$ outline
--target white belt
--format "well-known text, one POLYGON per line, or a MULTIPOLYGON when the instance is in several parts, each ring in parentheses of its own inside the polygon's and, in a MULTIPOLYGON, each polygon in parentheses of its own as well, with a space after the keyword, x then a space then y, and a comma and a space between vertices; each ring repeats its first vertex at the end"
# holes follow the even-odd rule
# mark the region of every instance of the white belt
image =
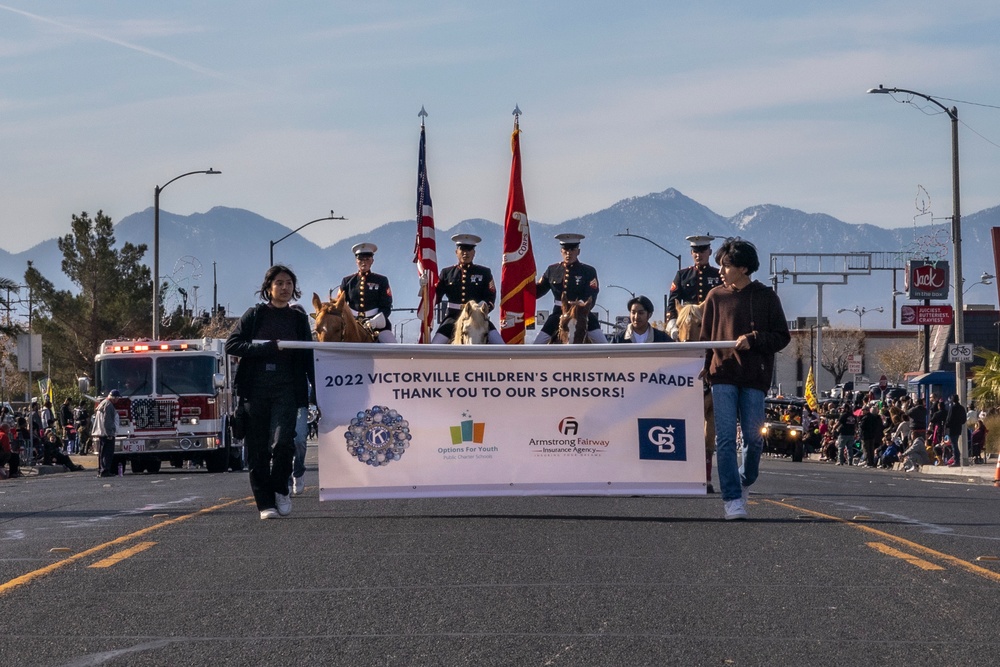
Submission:
POLYGON ((353 308, 349 310, 351 310, 355 317, 363 316, 367 318, 371 318, 380 312, 378 308, 368 310, 363 312, 355 310, 353 308))

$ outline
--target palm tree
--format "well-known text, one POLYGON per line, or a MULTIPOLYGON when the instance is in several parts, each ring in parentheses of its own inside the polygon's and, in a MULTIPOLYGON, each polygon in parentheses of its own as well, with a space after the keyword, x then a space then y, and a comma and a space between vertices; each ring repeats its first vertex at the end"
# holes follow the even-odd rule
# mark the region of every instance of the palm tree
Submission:
POLYGON ((980 409, 989 409, 1000 406, 1000 353, 981 348, 976 350, 975 355, 985 361, 984 365, 971 368, 971 375, 974 385, 971 395, 980 409))

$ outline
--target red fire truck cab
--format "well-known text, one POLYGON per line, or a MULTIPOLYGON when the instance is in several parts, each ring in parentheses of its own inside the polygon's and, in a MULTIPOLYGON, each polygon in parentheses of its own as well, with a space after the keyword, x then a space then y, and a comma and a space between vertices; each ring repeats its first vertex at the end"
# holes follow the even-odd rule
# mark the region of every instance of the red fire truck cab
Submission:
POLYGON ((233 390, 237 361, 225 353, 223 339, 198 339, 161 341, 137 340, 106 340, 95 357, 95 388, 98 396, 106 396, 109 391, 118 389, 123 398, 118 404, 120 426, 115 445, 115 463, 123 465, 127 462, 133 473, 158 472, 164 460, 176 467, 182 467, 186 461, 205 466, 210 473, 242 469, 244 460, 242 443, 234 443, 229 422, 234 405, 233 390))

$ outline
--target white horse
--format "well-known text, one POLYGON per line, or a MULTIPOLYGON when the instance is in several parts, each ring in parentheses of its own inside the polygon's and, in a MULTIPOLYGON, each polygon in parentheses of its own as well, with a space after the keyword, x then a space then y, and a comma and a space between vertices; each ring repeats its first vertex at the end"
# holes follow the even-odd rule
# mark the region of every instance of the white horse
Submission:
POLYGON ((489 334, 489 322, 486 309, 474 301, 469 301, 464 304, 460 313, 455 322, 453 336, 450 344, 486 344, 489 334))

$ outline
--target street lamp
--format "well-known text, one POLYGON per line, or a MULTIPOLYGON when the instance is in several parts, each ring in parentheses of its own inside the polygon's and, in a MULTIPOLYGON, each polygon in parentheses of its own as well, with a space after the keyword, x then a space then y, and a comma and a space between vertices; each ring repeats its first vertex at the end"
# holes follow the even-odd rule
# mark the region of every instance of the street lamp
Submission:
POLYGON ((277 244, 306 227, 317 222, 328 220, 346 220, 344 216, 334 217, 334 212, 332 209, 329 216, 324 217, 312 220, 304 224, 280 238, 276 240, 270 241, 269 258, 270 263, 269 266, 274 266, 273 248, 277 244))
POLYGON ((211 175, 222 174, 218 170, 210 169, 193 171, 179 175, 168 181, 162 186, 157 185, 154 189, 154 227, 153 260, 153 288, 152 321, 152 340, 159 340, 160 321, 159 312, 160 289, 159 280, 159 214, 160 208, 159 203, 160 193, 171 183, 181 178, 196 174, 207 174, 211 175))
POLYGON ((877 312, 881 313, 884 312, 883 307, 877 307, 872 309, 868 309, 864 307, 857 306, 852 309, 840 308, 837 313, 852 312, 859 316, 859 329, 862 329, 862 319, 865 314, 872 312, 877 312))
POLYGON ((991 285, 993 280, 995 276, 986 272, 984 272, 981 276, 979 281, 970 285, 970 286, 963 291, 963 295, 977 285, 981 284, 986 285, 991 285))
POLYGON ((636 294, 630 290, 624 287, 617 285, 613 284, 609 284, 608 287, 617 288, 625 291, 629 294, 631 298, 636 298, 636 294))
MULTIPOLYGON (((962 344, 965 338, 964 331, 963 293, 961 287, 963 285, 960 192, 959 150, 958 135, 958 111, 956 106, 949 108, 933 97, 916 91, 896 88, 885 88, 880 84, 878 88, 869 89, 867 93, 885 94, 902 93, 922 98, 934 104, 947 114, 951 121, 952 165, 953 211, 952 219, 953 269, 956 288, 953 293, 954 325, 955 343, 962 344)), ((965 367, 962 362, 955 362, 956 392, 962 405, 966 404, 966 388, 965 367)), ((960 435, 961 465, 967 464, 967 439, 964 434, 960 435)))
POLYGON ((670 251, 649 238, 636 234, 631 233, 627 227, 625 233, 617 233, 615 237, 632 237, 639 238, 650 243, 676 259, 678 263, 678 272, 681 268, 682 257, 670 251))

